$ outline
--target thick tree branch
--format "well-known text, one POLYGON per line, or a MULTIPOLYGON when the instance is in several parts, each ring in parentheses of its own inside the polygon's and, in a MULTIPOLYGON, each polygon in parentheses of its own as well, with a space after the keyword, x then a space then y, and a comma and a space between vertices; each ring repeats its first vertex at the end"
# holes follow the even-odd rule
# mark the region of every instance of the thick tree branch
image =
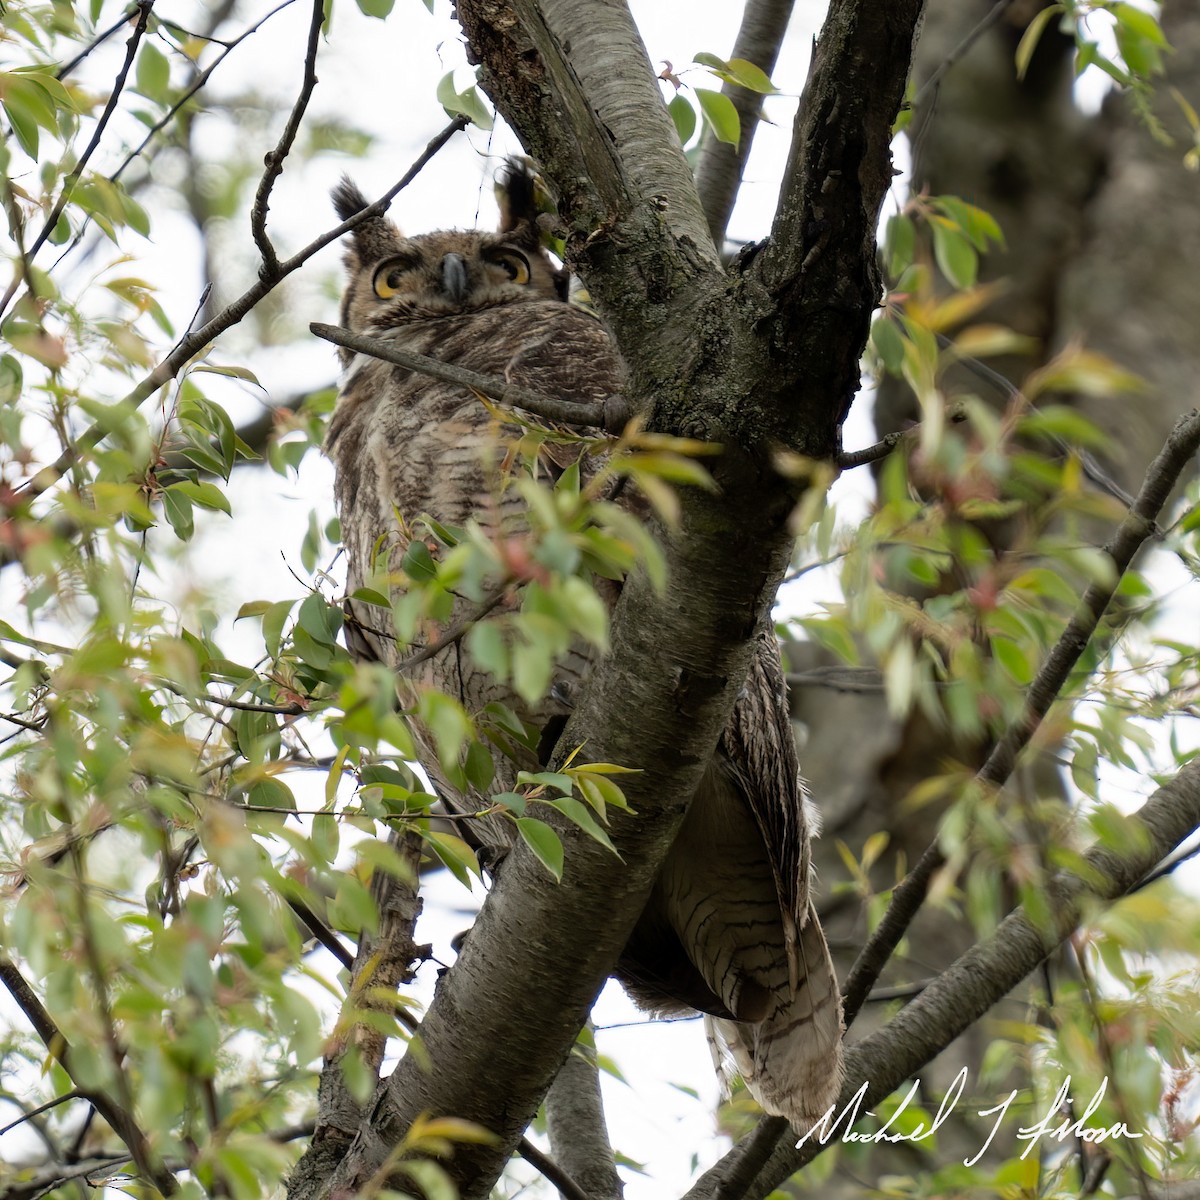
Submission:
POLYGON ((448 383, 457 384, 480 393, 497 402, 527 411, 548 421, 603 429, 609 433, 620 434, 633 413, 622 396, 611 396, 598 404, 578 402, 546 396, 456 365, 405 350, 387 340, 365 336, 337 327, 315 322, 310 324, 310 331, 319 337, 336 344, 448 383))
POLYGON ((607 1130, 600 1089, 599 1071, 595 1060, 594 1031, 590 1021, 586 1027, 588 1047, 577 1044, 564 1063, 547 1094, 545 1104, 547 1125, 552 1149, 558 1164, 589 1200, 621 1200, 623 1192, 607 1130))
MULTIPOLYGON (((711 237, 718 249, 724 245, 728 223, 736 200, 759 121, 763 96, 737 84, 725 83, 721 91, 729 97, 738 113, 740 136, 736 147, 717 140, 707 128, 704 134, 696 176, 697 191, 705 212, 711 237)), ((747 0, 731 57, 748 61, 761 68, 768 77, 772 74, 794 7, 794 0, 747 0)))
MULTIPOLYGON (((719 274, 719 256, 711 241, 689 169, 634 23, 624 4, 576 3, 570 0, 465 0, 456 11, 481 66, 481 83, 555 185, 569 260, 584 278, 634 369, 660 361, 668 378, 672 354, 654 356, 652 349, 685 308, 694 312, 719 274)), ((684 343, 680 328, 670 340, 678 350, 684 343)))
POLYGON ((903 96, 923 2, 910 0, 882 5, 850 0, 834 0, 814 52, 809 78, 796 118, 780 199, 768 245, 753 260, 749 270, 776 304, 775 322, 783 341, 777 354, 779 370, 797 385, 794 401, 818 446, 832 440, 859 383, 855 376, 848 387, 843 362, 864 343, 871 314, 882 291, 875 259, 875 238, 879 209, 892 181, 890 151, 891 125, 903 96))

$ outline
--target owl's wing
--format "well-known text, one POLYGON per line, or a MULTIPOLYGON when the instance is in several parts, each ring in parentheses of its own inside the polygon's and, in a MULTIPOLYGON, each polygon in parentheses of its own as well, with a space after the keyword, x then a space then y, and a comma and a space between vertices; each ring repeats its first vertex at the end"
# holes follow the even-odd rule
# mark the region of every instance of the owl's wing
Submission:
POLYGON ((756 639, 750 672, 718 747, 748 802, 763 839, 777 887, 784 929, 790 982, 794 989, 800 971, 798 933, 809 920, 809 885, 811 865, 809 809, 803 792, 788 708, 778 642, 772 630, 764 630, 756 639))
MULTIPOLYGON (((734 957, 733 978, 744 973, 767 992, 758 1019, 737 1021, 708 1016, 706 1026, 719 1070, 732 1063, 766 1111, 786 1116, 799 1131, 810 1127, 837 1097, 841 1076, 841 1008, 837 981, 825 938, 810 896, 811 840, 817 816, 803 792, 787 704, 779 647, 773 631, 767 628, 757 638, 749 675, 717 750, 727 773, 749 806, 765 847, 776 889, 783 932, 782 962, 769 945, 749 946, 734 957)), ((731 896, 726 921, 764 919, 749 895, 731 896)))

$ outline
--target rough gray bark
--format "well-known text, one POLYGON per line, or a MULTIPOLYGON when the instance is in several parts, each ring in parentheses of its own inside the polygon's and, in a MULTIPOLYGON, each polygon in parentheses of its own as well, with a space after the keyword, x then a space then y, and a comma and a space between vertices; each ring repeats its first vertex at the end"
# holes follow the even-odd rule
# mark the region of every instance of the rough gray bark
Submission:
POLYGON ((661 595, 639 574, 628 580, 614 618, 611 655, 590 679, 560 745, 587 744, 590 757, 640 767, 625 789, 638 814, 612 830, 623 863, 573 828, 561 829, 568 868, 559 886, 521 846, 507 860, 457 963, 442 979, 420 1032, 424 1064, 409 1054, 380 1090, 326 1194, 356 1188, 371 1177, 420 1112, 474 1119, 499 1135, 495 1145, 461 1145, 448 1167, 464 1198, 486 1195, 564 1059, 634 923, 746 674, 749 639, 767 612, 790 549, 787 521, 796 489, 770 466, 779 443, 824 460, 836 453, 838 418, 858 384, 858 359, 877 294, 873 228, 890 179, 889 129, 902 94, 921 6, 916 0, 886 6, 835 0, 796 125, 796 145, 770 247, 731 278, 723 272, 646 56, 623 5, 561 0, 460 0, 458 11, 488 91, 553 181, 562 203, 568 256, 583 275, 629 363, 633 395, 653 429, 718 441, 725 449, 713 466, 719 492, 686 494, 680 527, 664 537, 669 581, 661 595))
POLYGON ((608 1139, 607 1128, 600 1090, 599 1071, 594 1058, 594 1052, 577 1045, 567 1058, 551 1086, 545 1100, 547 1125, 552 1151, 558 1164, 591 1200, 622 1200, 623 1186, 616 1169, 614 1154, 608 1139))

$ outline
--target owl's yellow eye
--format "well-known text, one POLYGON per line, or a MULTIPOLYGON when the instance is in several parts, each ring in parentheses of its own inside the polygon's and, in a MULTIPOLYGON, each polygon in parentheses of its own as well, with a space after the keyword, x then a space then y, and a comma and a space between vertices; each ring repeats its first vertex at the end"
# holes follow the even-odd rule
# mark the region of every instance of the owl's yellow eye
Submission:
POLYGON ((386 260, 376 269, 373 279, 373 290, 380 299, 388 299, 400 292, 403 282, 403 277, 418 265, 412 256, 401 256, 386 260))
POLYGON ((528 284, 531 277, 531 268, 528 259, 519 251, 509 248, 492 251, 488 256, 489 260, 504 270, 508 275, 511 281, 520 285, 528 284))

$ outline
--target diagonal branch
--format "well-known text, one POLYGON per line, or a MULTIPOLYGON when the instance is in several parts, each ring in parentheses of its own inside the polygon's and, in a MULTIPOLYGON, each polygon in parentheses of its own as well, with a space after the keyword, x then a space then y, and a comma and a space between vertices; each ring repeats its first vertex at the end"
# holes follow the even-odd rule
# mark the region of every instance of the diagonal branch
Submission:
MULTIPOLYGON (((709 129, 704 133, 696 175, 696 187, 705 212, 711 237, 718 248, 723 246, 730 217, 736 200, 759 121, 763 97, 749 88, 726 82, 721 90, 732 102, 739 116, 739 140, 736 146, 717 140, 709 129)), ((772 74, 794 7, 794 0, 747 0, 731 57, 751 62, 768 76, 772 74)))
POLYGON ((272 283, 281 277, 281 265, 266 228, 270 197, 275 183, 282 172, 285 160, 290 152, 317 81, 315 68, 321 30, 325 13, 325 0, 313 0, 304 64, 301 88, 276 147, 265 156, 266 169, 260 180, 252 209, 251 222, 253 236, 262 258, 260 275, 272 283))
MULTIPOLYGON (((1079 874, 1061 873, 1048 885, 1052 928, 1038 928, 1021 908, 1008 916, 993 935, 967 951, 885 1026, 847 1051, 845 1084, 835 1110, 835 1117, 864 1088, 860 1112, 877 1103, 923 1067, 1034 970, 1078 926, 1093 901, 1114 902, 1138 886, 1139 882, 1200 826, 1200 760, 1192 760, 1161 788, 1129 819, 1129 835, 1120 851, 1096 845, 1085 855, 1079 874)), ((797 1148, 784 1138, 752 1185, 742 1194, 758 1200, 822 1152, 826 1145, 815 1135, 797 1148)), ((733 1193, 719 1191, 722 1167, 720 1163, 699 1180, 684 1200, 703 1200, 733 1193)))
MULTIPOLYGON (((998 789, 1006 782, 1088 644, 1139 548, 1156 532, 1156 521, 1179 477, 1200 448, 1200 409, 1182 416, 1149 469, 1133 506, 1104 548, 1114 567, 1111 579, 1090 585, 1027 692, 1022 712, 996 744, 976 776, 978 783, 998 789)), ((936 842, 927 849, 913 870, 895 890, 888 910, 855 963, 844 987, 846 1023, 848 1027, 924 900, 929 881, 944 859, 936 842)))
POLYGON ((630 406, 623 397, 613 395, 598 403, 587 403, 550 397, 456 365, 402 349, 391 341, 365 336, 337 327, 315 322, 309 325, 311 333, 333 343, 451 384, 456 384, 480 393, 494 401, 527 411, 546 420, 578 426, 591 426, 616 435, 623 431, 632 414, 630 406))
MULTIPOLYGON (((87 164, 97 148, 115 111, 139 45, 146 30, 155 0, 138 0, 136 22, 126 46, 126 54, 106 104, 99 118, 90 140, 70 172, 63 181, 59 194, 42 227, 26 254, 27 261, 31 263, 39 250, 54 230, 87 164)), ((21 283, 19 274, 0 298, 0 316, 6 310, 21 283)))
MULTIPOLYGON (((1030 742, 1097 628, 1126 570, 1145 541, 1157 531, 1155 523, 1178 479, 1200 448, 1200 409, 1182 416, 1151 466, 1132 508, 1104 549, 1115 565, 1110 581, 1090 585, 1060 638, 1047 657, 1029 689, 1021 716, 1007 730, 975 777, 979 783, 998 788, 1007 781, 1021 752, 1030 742)), ((935 840, 893 892, 887 911, 857 957, 843 987, 844 1020, 849 1028, 925 899, 931 879, 944 860, 935 840)), ((756 1175, 760 1166, 787 1138, 791 1128, 779 1118, 767 1118, 705 1176, 717 1192, 694 1191, 688 1196, 742 1196, 740 1188, 756 1175)))

